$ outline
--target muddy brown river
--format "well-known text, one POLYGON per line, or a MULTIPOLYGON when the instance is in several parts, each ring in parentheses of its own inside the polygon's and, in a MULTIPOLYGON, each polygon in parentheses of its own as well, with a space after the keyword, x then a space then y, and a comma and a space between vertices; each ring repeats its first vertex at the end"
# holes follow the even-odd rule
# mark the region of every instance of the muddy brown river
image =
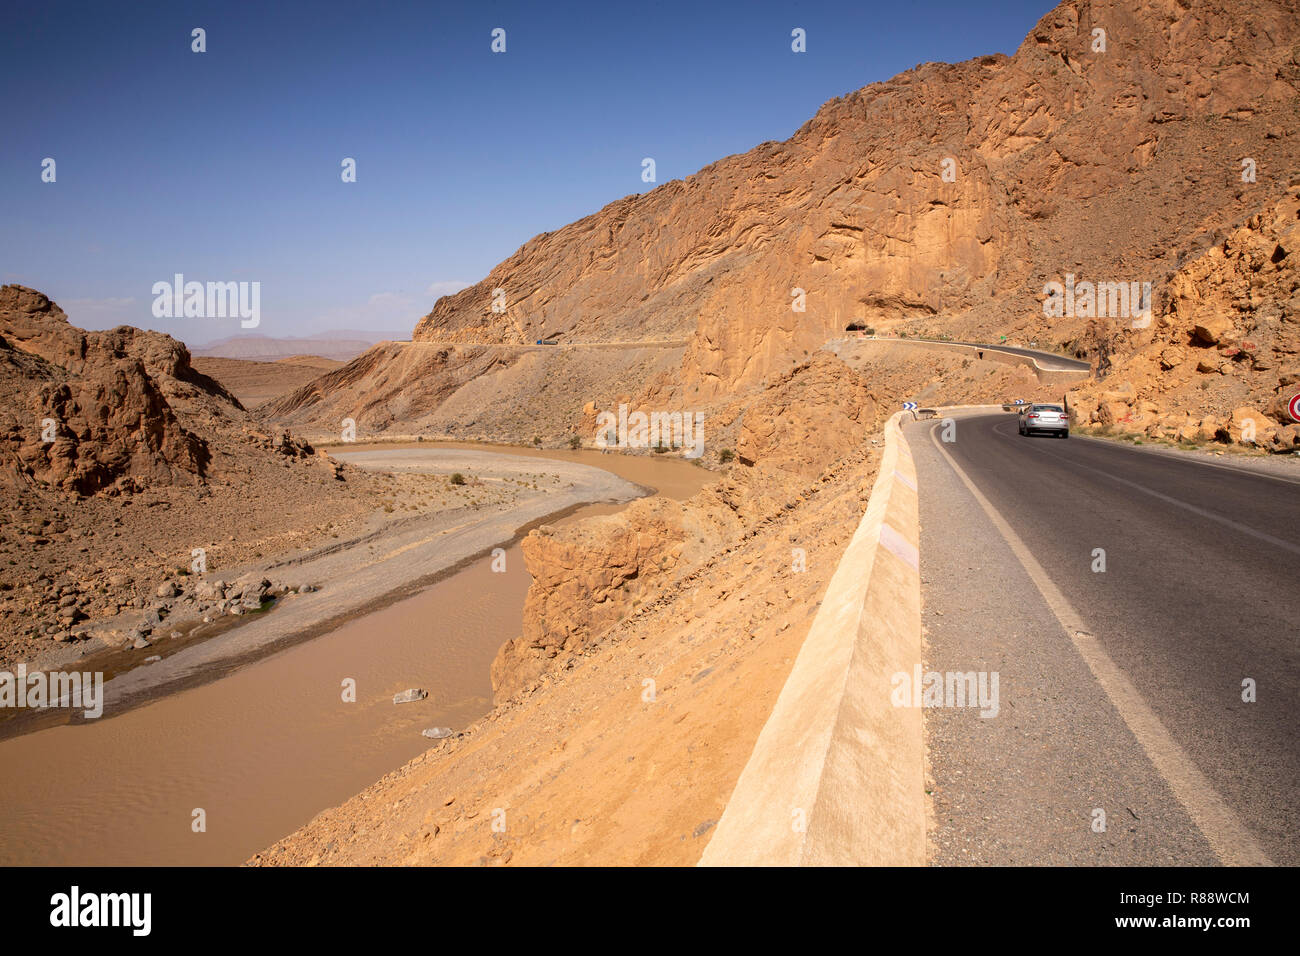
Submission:
MULTIPOLYGON (((0 741, 0 864, 97 865, 235 865, 398 767, 431 745, 419 731, 437 726, 461 729, 491 708, 490 664, 501 644, 519 633, 524 597, 530 582, 517 545, 506 550, 506 573, 494 573, 485 558, 417 594, 350 621, 331 632, 258 661, 214 681, 161 698, 111 718, 52 727, 0 741), (394 706, 392 695, 412 686, 427 689, 428 699, 394 706), (355 681, 355 702, 344 701, 344 682, 355 681)), ((422 443, 414 445, 350 446, 347 451, 397 447, 468 448, 568 460, 599 467, 672 498, 687 498, 717 476, 682 459, 531 449, 463 443, 422 443)), ((625 505, 590 505, 557 523, 620 510, 625 505)))

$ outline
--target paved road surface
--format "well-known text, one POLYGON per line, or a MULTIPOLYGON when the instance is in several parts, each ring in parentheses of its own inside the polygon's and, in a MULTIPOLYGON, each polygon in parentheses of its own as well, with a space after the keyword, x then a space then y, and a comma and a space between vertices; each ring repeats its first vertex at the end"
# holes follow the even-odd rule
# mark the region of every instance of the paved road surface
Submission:
POLYGON ((920 346, 964 346, 994 352, 999 352, 1029 357, 1035 360, 1040 368, 1051 371, 1066 371, 1078 373, 1091 373, 1091 366, 1089 362, 1071 358, 1050 352, 1009 345, 928 339, 904 338, 885 336, 864 336, 862 337, 845 337, 832 339, 826 344, 864 342, 876 342, 920 346))
POLYGON ((1070 358, 1046 351, 1006 345, 963 342, 952 343, 972 346, 977 348, 1027 356, 1035 359, 1042 368, 1051 370, 1090 371, 1091 367, 1089 362, 1070 358))
POLYGON ((1085 438, 1020 438, 1012 414, 957 417, 955 443, 941 443, 941 422, 917 422, 905 426, 919 474, 927 670, 999 673, 999 714, 983 719, 975 708, 937 707, 924 712, 933 781, 932 863, 1012 864, 1300 863, 1300 719, 1300 483, 1085 438), (1256 681, 1258 702, 1242 702, 1242 680, 1256 681), (1093 831, 1096 809, 1105 810, 1105 832, 1093 831), (1105 572, 1092 571, 1098 548, 1105 550, 1105 572))

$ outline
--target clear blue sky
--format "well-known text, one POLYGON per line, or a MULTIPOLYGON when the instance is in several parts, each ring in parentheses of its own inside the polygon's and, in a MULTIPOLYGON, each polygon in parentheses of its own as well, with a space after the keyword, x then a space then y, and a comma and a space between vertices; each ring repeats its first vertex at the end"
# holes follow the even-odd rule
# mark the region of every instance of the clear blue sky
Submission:
POLYGON ((37 287, 61 303, 75 324, 97 328, 126 323, 161 329, 195 344, 241 332, 237 319, 157 320, 150 314, 152 284, 180 272, 189 280, 260 281, 263 335, 299 335, 334 328, 410 329, 441 291, 476 281, 536 233, 555 229, 627 194, 645 191, 640 160, 653 156, 660 185, 766 140, 785 139, 826 101, 927 61, 957 61, 992 52, 1013 53, 1052 0, 783 3, 388 3, 96 3, 11 3, 0 36, 0 87, 7 131, 0 148, 0 279, 37 287), (357 183, 339 181, 343 157, 357 159, 357 183), (207 53, 190 52, 193 27, 207 29, 207 53), (791 29, 807 30, 807 53, 791 52, 791 29), (506 29, 506 53, 489 50, 494 27, 506 29), (45 156, 57 162, 57 183, 40 181, 45 156))

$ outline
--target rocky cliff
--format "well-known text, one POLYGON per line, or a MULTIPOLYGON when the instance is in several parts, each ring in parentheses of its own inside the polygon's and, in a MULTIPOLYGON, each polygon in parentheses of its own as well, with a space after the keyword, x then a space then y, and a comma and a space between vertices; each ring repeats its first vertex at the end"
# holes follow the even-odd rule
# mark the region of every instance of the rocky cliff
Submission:
POLYGON ((1148 328, 1121 332, 1095 323, 1090 331, 1106 360, 1106 378, 1073 391, 1075 420, 1145 436, 1182 442, 1215 442, 1259 447, 1279 453, 1300 450, 1300 426, 1287 411, 1288 402, 1300 392, 1300 201, 1300 186, 1295 186, 1284 198, 1236 229, 1214 235, 1214 244, 1194 256, 1169 279, 1148 328))
POLYGON ((239 409, 238 403, 220 386, 191 369, 185 346, 167 336, 125 327, 106 332, 86 332, 71 326, 63 312, 42 293, 10 284, 0 288, 0 372, 8 399, 0 408, 2 472, 11 488, 24 480, 89 495, 119 483, 195 483, 203 477, 210 454, 206 440, 181 423, 167 397, 203 398, 239 409))
MULTIPOLYGON (((363 357, 326 393, 306 389, 271 410, 277 419, 308 428, 350 415, 375 432, 397 427, 382 395, 404 395, 397 417, 463 433, 467 420, 497 420, 496 402, 530 400, 521 378, 555 382, 545 397, 569 416, 545 423, 544 438, 562 440, 597 387, 703 407, 787 369, 854 321, 884 329, 938 328, 958 338, 1002 335, 1051 343, 1081 342, 1088 316, 1047 318, 1041 306, 1044 284, 1064 278, 1163 283, 1178 265, 1177 253, 1221 228, 1237 225, 1280 196, 1300 161, 1297 133, 1300 33, 1295 2, 1066 0, 1034 26, 1014 56, 990 55, 955 65, 931 63, 830 101, 785 142, 768 142, 530 240, 480 282, 438 302, 413 332, 417 344, 453 346, 440 365, 409 347, 387 346, 363 357), (613 382, 568 373, 583 357, 561 357, 565 344, 685 342, 684 351, 658 362, 628 362, 613 382), (505 349, 544 338, 561 343, 550 355, 505 349), (454 401, 472 379, 475 401, 454 401), (500 401, 481 383, 502 380, 500 401), (497 345, 490 357, 469 346, 497 345)), ((585 369, 612 353, 586 355, 585 369)))

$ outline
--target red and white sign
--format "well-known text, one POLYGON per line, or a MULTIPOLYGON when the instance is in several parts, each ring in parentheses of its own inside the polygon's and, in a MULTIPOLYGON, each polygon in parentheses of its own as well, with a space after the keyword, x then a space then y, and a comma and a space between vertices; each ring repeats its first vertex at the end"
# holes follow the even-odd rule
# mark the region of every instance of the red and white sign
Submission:
POLYGON ((1287 408, 1289 414, 1293 420, 1300 422, 1300 393, 1295 394, 1297 395, 1292 396, 1288 402, 1287 408))

